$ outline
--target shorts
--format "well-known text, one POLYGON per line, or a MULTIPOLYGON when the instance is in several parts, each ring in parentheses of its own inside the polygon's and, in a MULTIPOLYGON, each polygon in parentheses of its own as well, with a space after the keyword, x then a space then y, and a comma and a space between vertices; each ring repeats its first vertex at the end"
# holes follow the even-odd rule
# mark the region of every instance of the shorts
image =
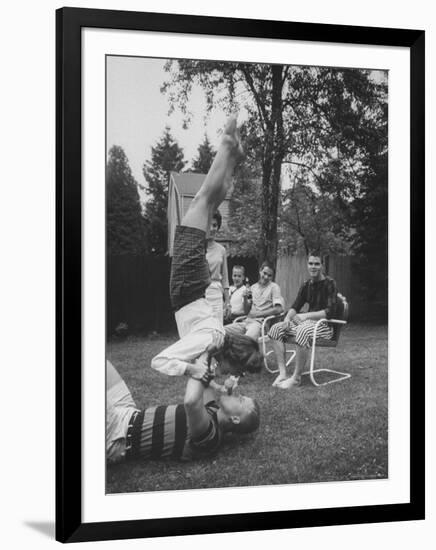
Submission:
MULTIPOLYGON (((311 346, 315 328, 317 321, 313 320, 308 320, 297 323, 291 319, 291 322, 280 322, 273 325, 269 331, 268 336, 272 339, 285 343, 292 339, 301 347, 308 348, 311 346)), ((328 340, 332 339, 333 335, 333 328, 325 322, 323 322, 318 325, 317 334, 317 339, 320 338, 328 340)))
POLYGON ((170 285, 170 298, 172 307, 176 310, 200 298, 204 298, 206 289, 210 283, 210 273, 208 264, 206 258, 206 236, 205 232, 197 228, 180 225, 176 227, 173 250, 174 251, 171 268, 170 285))

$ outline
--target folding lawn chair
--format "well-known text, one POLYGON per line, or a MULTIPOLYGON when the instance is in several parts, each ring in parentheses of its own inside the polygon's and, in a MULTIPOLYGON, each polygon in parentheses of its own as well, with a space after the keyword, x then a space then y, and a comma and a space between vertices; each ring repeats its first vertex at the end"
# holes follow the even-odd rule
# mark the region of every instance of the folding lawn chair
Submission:
MULTIPOLYGON (((311 354, 309 371, 302 373, 303 376, 308 374, 313 385, 317 386, 321 386, 347 379, 351 377, 350 374, 327 368, 314 369, 316 352, 316 348, 336 348, 339 342, 342 327, 347 323, 349 308, 346 298, 338 292, 337 296, 336 315, 336 319, 324 319, 317 321, 314 331, 314 335, 311 342, 311 354), (333 337, 329 340, 317 337, 318 328, 322 322, 327 322, 333 326, 333 337), (314 374, 320 372, 328 372, 339 375, 336 378, 322 382, 316 382, 314 374)), ((267 334, 270 326, 275 322, 284 319, 284 314, 277 316, 273 316, 265 318, 262 324, 261 336, 258 341, 261 345, 266 369, 271 373, 278 373, 278 368, 272 365, 269 357, 273 350, 266 351, 266 344, 269 339, 267 334)), ((285 352, 290 354, 289 359, 285 362, 287 367, 295 357, 296 353, 294 349, 287 348, 285 352)), ((295 339, 293 338, 286 343, 291 344, 295 344, 295 339)))
MULTIPOLYGON (((263 319, 261 326, 261 335, 258 340, 260 346, 261 346, 264 364, 267 371, 273 373, 278 372, 278 369, 274 369, 274 368, 268 361, 268 356, 275 352, 272 350, 267 350, 266 343, 270 340, 268 334, 269 329, 274 323, 284 319, 284 313, 280 313, 282 314, 276 315, 268 316, 263 319)), ((290 349, 286 351, 291 355, 287 362, 287 366, 292 360, 296 354, 295 350, 290 349)), ((233 320, 233 323, 243 322, 248 316, 239 316, 233 320)))

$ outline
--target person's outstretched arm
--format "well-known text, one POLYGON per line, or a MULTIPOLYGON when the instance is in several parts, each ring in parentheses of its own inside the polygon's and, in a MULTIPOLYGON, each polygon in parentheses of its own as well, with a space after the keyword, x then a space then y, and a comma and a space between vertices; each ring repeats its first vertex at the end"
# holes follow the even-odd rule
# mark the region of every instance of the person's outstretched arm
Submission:
MULTIPOLYGON (((205 386, 203 381, 192 378, 189 378, 186 387, 184 401, 188 424, 191 435, 193 439, 200 437, 207 431, 210 421, 210 417, 205 407, 203 396, 204 398, 205 386)), ((207 357, 206 354, 202 357, 203 365, 207 370, 207 357)))
POLYGON ((222 283, 224 299, 224 318, 228 317, 231 313, 230 299, 229 292, 229 279, 228 274, 227 257, 227 253, 224 248, 221 267, 222 283))
POLYGON ((177 376, 188 375, 199 379, 204 374, 199 371, 196 361, 203 353, 215 351, 221 347, 223 342, 223 335, 217 331, 211 332, 197 332, 188 334, 167 348, 163 350, 151 360, 151 366, 152 368, 164 374, 172 376, 177 376))

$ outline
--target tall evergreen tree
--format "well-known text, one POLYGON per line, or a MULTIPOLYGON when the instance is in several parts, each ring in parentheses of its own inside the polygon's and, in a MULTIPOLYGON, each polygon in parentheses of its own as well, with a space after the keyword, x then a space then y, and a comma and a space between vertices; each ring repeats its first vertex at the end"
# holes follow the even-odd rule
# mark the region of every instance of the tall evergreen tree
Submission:
POLYGON ((107 227, 107 250, 109 254, 143 254, 146 248, 144 226, 144 221, 142 215, 137 183, 133 176, 126 156, 122 147, 114 145, 109 152, 106 170, 106 184, 107 200, 106 205, 107 227))
POLYGON ((216 152, 212 146, 208 138, 207 134, 205 134, 203 142, 199 145, 197 153, 197 157, 193 160, 192 165, 192 172, 196 173, 200 173, 207 174, 215 156, 216 152))
POLYGON ((146 161, 143 166, 143 172, 147 185, 145 188, 148 199, 145 208, 145 220, 147 232, 148 253, 162 254, 167 251, 167 218, 168 186, 169 172, 174 171, 178 172, 182 171, 186 163, 182 149, 171 135, 169 127, 166 127, 162 137, 158 143, 152 148, 150 161, 146 161))

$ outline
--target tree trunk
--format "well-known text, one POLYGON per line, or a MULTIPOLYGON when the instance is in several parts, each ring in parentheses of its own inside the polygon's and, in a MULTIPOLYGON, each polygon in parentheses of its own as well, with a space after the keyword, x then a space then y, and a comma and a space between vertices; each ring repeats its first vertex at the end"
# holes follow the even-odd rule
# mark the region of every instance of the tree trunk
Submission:
POLYGON ((281 168, 284 155, 284 145, 282 107, 282 88, 283 84, 282 77, 283 65, 272 65, 272 101, 271 116, 265 136, 262 167, 262 209, 261 232, 259 251, 259 262, 268 261, 275 270, 277 259, 277 252, 278 248, 277 233, 278 202, 280 194, 280 186, 281 168))

